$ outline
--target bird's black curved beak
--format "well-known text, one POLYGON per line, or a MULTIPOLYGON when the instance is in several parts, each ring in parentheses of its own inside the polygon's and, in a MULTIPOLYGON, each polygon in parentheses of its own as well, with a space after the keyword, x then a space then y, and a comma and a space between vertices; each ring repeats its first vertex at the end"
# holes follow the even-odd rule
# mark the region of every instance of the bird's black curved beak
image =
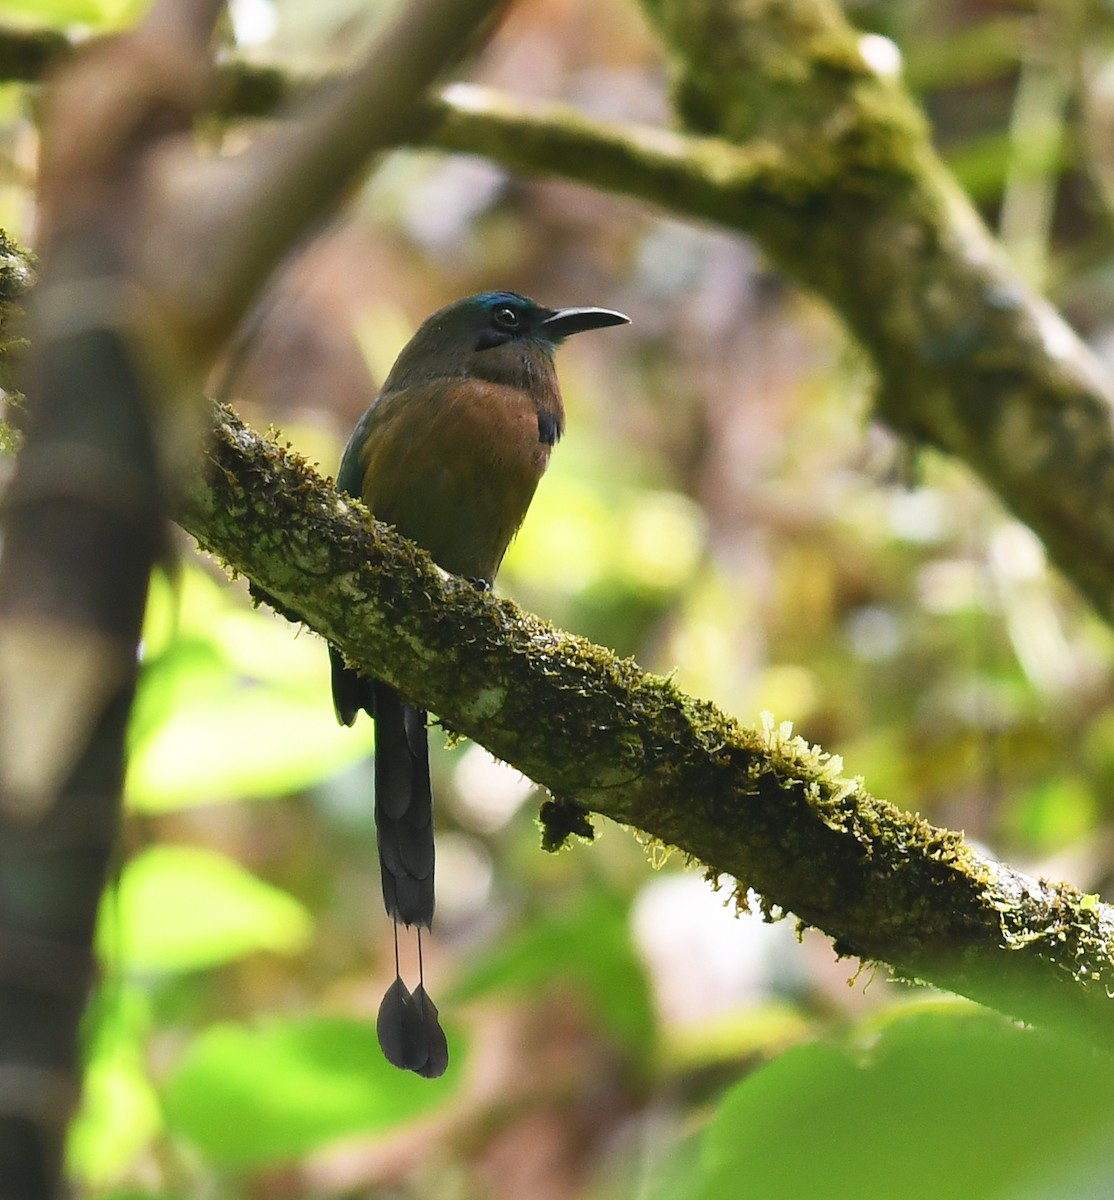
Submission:
POLYGON ((576 307, 556 310, 541 322, 537 329, 546 337, 555 340, 559 340, 576 333, 599 328, 629 323, 629 317, 616 311, 593 307, 576 307))

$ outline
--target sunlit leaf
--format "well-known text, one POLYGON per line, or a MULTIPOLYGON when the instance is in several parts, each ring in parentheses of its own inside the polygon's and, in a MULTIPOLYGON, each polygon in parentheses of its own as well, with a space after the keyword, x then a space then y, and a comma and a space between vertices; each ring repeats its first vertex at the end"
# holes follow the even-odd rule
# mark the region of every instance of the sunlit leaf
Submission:
POLYGON ((229 686, 230 672, 210 638, 182 635, 158 655, 145 655, 140 681, 130 717, 129 734, 133 755, 140 752, 148 739, 158 736, 160 729, 174 718, 176 709, 180 704, 203 703, 206 698, 217 698, 229 686))
POLYGON ((670 1041, 671 1058, 691 1070, 723 1062, 738 1062, 749 1056, 761 1055, 767 1058, 809 1035, 815 1025, 799 1009, 783 1002, 771 1001, 763 1004, 736 1007, 720 1016, 682 1027, 673 1032, 670 1041))
POLYGON ((126 1169, 162 1127, 161 1107, 148 1076, 143 1058, 143 1042, 151 1022, 148 1007, 140 994, 113 982, 105 986, 111 997, 102 996, 93 1008, 101 1018, 96 1021, 84 1074, 80 1110, 70 1126, 67 1139, 66 1167, 71 1177, 93 1186, 108 1183, 126 1169))
POLYGON ((611 507, 601 489, 583 480, 554 471, 535 497, 529 517, 508 552, 506 566, 511 574, 520 574, 536 585, 563 592, 574 592, 589 586, 614 569, 615 538, 611 520, 611 507))
POLYGON ((142 1190, 129 1189, 101 1193, 97 1193, 96 1200, 180 1200, 178 1193, 160 1192, 153 1192, 142 1190))
POLYGON ((682 585, 695 568, 703 548, 704 524, 698 505, 679 493, 615 485, 610 479, 589 480, 565 471, 555 471, 534 501, 528 519, 507 554, 507 570, 534 585, 569 594, 612 581, 636 590, 667 593, 682 585))
POLYGON ((689 498, 674 492, 646 491, 632 495, 624 507, 620 529, 620 565, 630 584, 657 590, 672 590, 684 584, 695 570, 703 549, 704 521, 698 505, 689 498))
MULTIPOLYGON (((1011 1196, 1041 1179, 1056 1181, 1065 1164, 1094 1143, 1114 1117, 1114 1080, 1105 1063, 1079 1044, 1015 1026, 1002 1018, 954 1004, 896 1019, 854 1051, 820 1043, 794 1047, 729 1091, 703 1138, 697 1176, 684 1190, 662 1193, 658 1199, 715 1200, 737 1193, 738 1180, 746 1179, 747 1194, 767 1200, 798 1200, 805 1196, 823 1196, 826 1200, 900 1194, 903 1200, 964 1200, 1011 1196), (807 1131, 807 1152, 801 1152, 801 1131, 807 1131)), ((1023 1194, 1057 1196, 1078 1192, 1036 1189, 1023 1194)), ((1114 1176, 1108 1163, 1105 1188, 1088 1194, 1105 1194, 1114 1176)))
POLYGON ((326 690, 307 698, 260 686, 231 687, 204 700, 200 692, 178 704, 169 720, 138 748, 129 767, 127 789, 129 807, 137 811, 156 812, 233 798, 269 798, 295 793, 340 772, 371 752, 373 733, 371 722, 359 722, 354 730, 340 728, 333 715, 331 701, 326 690))
POLYGON ((154 588, 146 630, 144 667, 131 726, 132 753, 127 778, 127 800, 133 811, 158 812, 234 798, 271 798, 302 791, 340 772, 370 753, 373 742, 372 724, 365 720, 350 730, 340 727, 333 716, 326 651, 319 639, 295 636, 294 628, 272 615, 253 609, 195 569, 185 570, 177 592, 160 583, 154 588))
POLYGON ((1013 805, 1005 813, 1006 821, 1014 840, 1043 852, 1056 850, 1084 836, 1096 827, 1099 816, 1094 787, 1076 773, 1048 777, 1015 798, 1013 805))
POLYGON ((104 958, 136 971, 188 971, 206 968, 259 951, 293 954, 303 949, 312 934, 312 920, 302 905, 291 896, 254 876, 227 857, 196 847, 161 845, 143 851, 125 865, 117 888, 109 893, 102 908, 98 930, 98 947, 104 958))
POLYGON ((229 1024, 211 1027, 189 1048, 170 1080, 166 1095, 167 1120, 174 1130, 188 1138, 207 1159, 220 1165, 251 1165, 292 1159, 340 1136, 385 1130, 434 1109, 452 1095, 463 1076, 461 1046, 450 1034, 451 1062, 448 1074, 432 1081, 390 1066, 380 1053, 373 1023, 337 1017, 273 1021, 255 1028, 229 1024))
POLYGON ((55 26, 86 25, 96 28, 115 26, 132 20, 149 6, 150 0, 0 0, 0 18, 15 17, 55 26))

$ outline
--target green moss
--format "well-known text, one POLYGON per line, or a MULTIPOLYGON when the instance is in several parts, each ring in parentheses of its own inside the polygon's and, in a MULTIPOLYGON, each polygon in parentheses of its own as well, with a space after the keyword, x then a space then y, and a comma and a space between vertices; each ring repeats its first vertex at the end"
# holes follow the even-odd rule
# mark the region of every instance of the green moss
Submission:
POLYGON ((681 693, 673 679, 644 675, 634 662, 565 633, 438 571, 424 554, 336 493, 290 451, 260 443, 228 417, 213 447, 214 472, 197 500, 207 515, 201 535, 287 610, 338 643, 350 660, 367 664, 551 791, 540 817, 547 848, 590 833, 589 809, 634 827, 655 858, 672 845, 714 877, 733 877, 736 903, 746 904, 750 887, 770 920, 788 913, 831 934, 839 953, 889 963, 899 976, 927 978, 1018 1012, 1019 979, 1050 993, 1063 986, 1082 988, 1103 1001, 1114 972, 1103 934, 1111 911, 1073 889, 1031 881, 976 853, 958 834, 938 829, 870 795, 858 777, 845 777, 840 759, 794 734, 792 726, 767 715, 758 729, 747 729, 709 704, 681 693))

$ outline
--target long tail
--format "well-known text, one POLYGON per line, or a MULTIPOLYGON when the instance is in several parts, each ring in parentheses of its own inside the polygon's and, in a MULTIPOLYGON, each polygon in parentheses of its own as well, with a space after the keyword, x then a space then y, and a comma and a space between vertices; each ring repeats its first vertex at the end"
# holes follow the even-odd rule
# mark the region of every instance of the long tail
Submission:
POLYGON ((328 648, 331 668, 332 697, 337 720, 342 726, 351 727, 361 709, 374 719, 373 682, 346 665, 342 656, 331 644, 328 648))
POLYGON ((430 928, 434 913, 434 866, 435 858, 432 793, 430 785, 426 713, 402 701, 395 689, 377 680, 372 685, 376 731, 375 776, 375 814, 384 901, 388 915, 404 924, 430 928))
POLYGON ((421 928, 430 928, 434 912, 434 844, 433 807, 429 771, 426 713, 405 703, 391 686, 362 676, 344 665, 342 657, 330 647, 334 704, 339 722, 350 726, 361 708, 376 721, 375 784, 375 815, 384 902, 395 928, 395 979, 381 1002, 377 1023, 377 1038, 388 1062, 431 1079, 445 1073, 449 1052, 437 1009, 425 989, 421 939, 421 928), (417 926, 419 985, 412 993, 402 981, 399 962, 398 923, 417 926))
POLYGON ((376 1032, 385 1056, 393 1065, 431 1078, 441 1075, 448 1066, 448 1048, 435 1005, 424 988, 421 929, 431 927, 434 911, 434 833, 425 712, 404 702, 391 686, 376 680, 371 684, 376 725, 375 783, 375 813, 384 904, 395 925, 395 955, 396 977, 380 1005, 376 1032), (401 978, 398 955, 398 923, 417 926, 419 985, 411 994, 401 978))
POLYGON ((426 713, 402 701, 396 690, 384 683, 366 678, 345 665, 339 653, 330 646, 333 698, 338 722, 349 727, 362 708, 376 720, 375 781, 375 815, 384 902, 388 915, 404 924, 430 928, 434 913, 434 868, 435 858, 432 793, 430 785, 426 713))
MULTIPOLYGON (((439 1022, 437 1009, 421 981, 412 993, 407 987, 399 974, 396 920, 396 977, 381 1001, 377 1021, 377 1036, 384 1055, 391 1064, 401 1069, 411 1070, 426 1078, 434 1078, 443 1074, 448 1066, 449 1056, 446 1038, 439 1022)), ((418 929, 419 963, 421 959, 421 933, 418 929)))

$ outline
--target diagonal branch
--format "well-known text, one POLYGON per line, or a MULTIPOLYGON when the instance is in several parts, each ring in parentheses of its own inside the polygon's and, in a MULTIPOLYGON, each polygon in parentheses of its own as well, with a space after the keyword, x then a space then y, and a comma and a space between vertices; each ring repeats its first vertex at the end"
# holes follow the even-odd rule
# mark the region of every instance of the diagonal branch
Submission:
MULTIPOLYGON (((1049 303, 1032 291, 1004 256, 930 147, 923 127, 899 91, 867 76, 864 85, 877 89, 884 115, 856 113, 861 137, 872 144, 798 150, 774 128, 741 142, 595 121, 565 106, 530 104, 475 87, 451 87, 428 112, 420 136, 446 149, 481 153, 519 171, 550 173, 644 199, 680 214, 708 219, 753 236, 791 275, 824 296, 871 355, 880 376, 876 415, 900 434, 937 447, 967 463, 1043 541, 1056 564, 1109 622, 1114 615, 1114 385, 1098 361, 1049 303)), ((847 107, 853 83, 864 84, 865 66, 849 58, 847 107)))
MULTIPOLYGON (((199 540, 342 648, 566 799, 586 805, 685 850, 833 935, 839 949, 921 976, 1023 1016, 1055 1015, 1109 1043, 1114 919, 1108 907, 1069 888, 1032 881, 840 779, 832 762, 774 731, 747 731, 703 702, 441 575, 390 531, 366 523, 299 463, 225 418, 217 434, 210 481, 191 495, 184 521, 199 540)), ((966 459, 1045 540, 1061 567, 1108 618, 1114 615, 1114 457, 1110 384, 1072 332, 1013 272, 932 152, 923 123, 896 82, 871 72, 838 9, 826 0, 761 0, 726 11, 723 0, 659 0, 652 13, 681 65, 680 108, 699 138, 600 123, 554 108, 527 108, 486 93, 451 91, 404 130, 409 139, 490 156, 516 169, 553 172, 746 231, 792 274, 827 298, 872 354, 882 381, 878 412, 895 428, 966 459)), ((222 94, 225 106, 260 112, 300 86, 281 73, 233 70, 222 94)), ((0 36, 0 70, 10 60, 0 36)))
POLYGON ((752 730, 628 661, 555 628, 436 569, 425 554, 336 492, 296 456, 256 436, 229 410, 218 411, 207 477, 194 485, 179 519, 201 545, 247 576, 289 617, 303 620, 366 669, 387 680, 541 784, 561 803, 549 810, 554 824, 576 822, 576 805, 598 812, 692 855, 713 874, 726 874, 762 895, 764 905, 790 911, 833 937, 839 952, 889 964, 901 975, 926 979, 1027 1019, 1055 1019, 1114 1047, 1114 910, 1066 885, 1039 882, 987 857, 962 840, 871 796, 859 781, 841 777, 841 763, 775 725, 752 730))

